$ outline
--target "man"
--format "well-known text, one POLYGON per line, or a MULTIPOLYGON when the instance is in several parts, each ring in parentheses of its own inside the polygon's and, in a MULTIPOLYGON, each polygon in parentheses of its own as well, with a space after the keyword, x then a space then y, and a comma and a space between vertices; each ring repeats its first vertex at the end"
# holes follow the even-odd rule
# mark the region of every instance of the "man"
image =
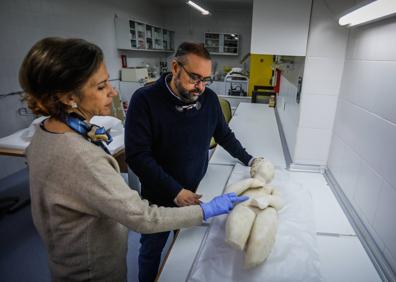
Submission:
MULTIPOLYGON (((211 74, 212 64, 208 51, 200 44, 184 42, 179 46, 172 64, 172 72, 161 77, 155 84, 138 89, 131 98, 126 120, 125 133, 126 161, 139 178, 142 185, 141 189, 142 197, 157 205, 164 206, 183 206, 199 204, 201 195, 194 193, 207 170, 209 145, 212 135, 218 144, 225 148, 231 155, 247 165, 254 159, 247 153, 226 123, 216 94, 211 90, 205 87, 212 82, 211 74)), ((142 234, 139 258, 139 281, 153 281, 157 274, 162 250, 169 236, 169 232, 151 234, 142 234)))

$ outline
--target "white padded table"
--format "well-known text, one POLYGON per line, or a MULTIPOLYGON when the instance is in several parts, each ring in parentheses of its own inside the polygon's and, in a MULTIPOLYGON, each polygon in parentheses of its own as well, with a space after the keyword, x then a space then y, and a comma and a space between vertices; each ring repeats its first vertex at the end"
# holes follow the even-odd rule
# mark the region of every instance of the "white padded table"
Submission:
MULTIPOLYGON (((24 157, 25 153, 25 149, 27 148, 36 129, 39 124, 45 117, 37 118, 29 127, 20 130, 10 135, 0 138, 0 155, 7 155, 20 157, 24 157)), ((118 126, 117 130, 114 133, 111 129, 113 140, 107 147, 112 155, 116 156, 121 153, 124 149, 124 132, 121 121, 116 118, 108 116, 100 117, 96 116, 90 121, 101 126, 105 126, 106 130, 112 127, 106 127, 106 124, 114 125, 118 126)))
MULTIPOLYGON (((270 160, 274 165, 283 168, 287 167, 283 155, 282 146, 276 121, 274 109, 264 104, 240 103, 233 116, 229 124, 237 138, 251 155, 255 157, 261 156, 270 160)), ((211 164, 234 164, 238 161, 226 152, 221 146, 218 145, 210 161, 211 164)))
MULTIPOLYGON (((381 281, 380 277, 334 196, 323 175, 319 173, 288 172, 290 179, 301 184, 311 192, 314 208, 318 247, 321 263, 321 270, 324 281, 346 281, 381 281)), ((252 155, 263 156, 273 161, 276 166, 285 167, 282 148, 275 117, 274 111, 262 104, 245 104, 241 103, 238 108, 230 124, 237 137, 252 155)), ((200 226, 195 228, 181 230, 175 242, 158 280, 162 282, 186 281, 201 245, 206 236, 207 226, 200 226)), ((208 170, 198 189, 198 193, 202 193, 204 202, 222 192, 237 160, 234 159, 218 145, 209 163, 208 170)))
MULTIPOLYGON (((185 281, 188 276, 189 272, 206 232, 207 226, 204 225, 192 228, 180 230, 177 238, 167 259, 158 281, 185 281)), ((202 194, 202 201, 207 201, 218 195, 222 194, 229 177, 233 169, 233 165, 213 165, 209 164, 207 172, 200 184, 197 190, 197 194, 202 194)))
POLYGON ((320 234, 347 235, 356 235, 356 234, 343 211, 332 192, 323 175, 319 173, 299 172, 289 172, 289 175, 292 180, 302 185, 310 191, 313 200, 315 221, 316 227, 316 232, 320 234))

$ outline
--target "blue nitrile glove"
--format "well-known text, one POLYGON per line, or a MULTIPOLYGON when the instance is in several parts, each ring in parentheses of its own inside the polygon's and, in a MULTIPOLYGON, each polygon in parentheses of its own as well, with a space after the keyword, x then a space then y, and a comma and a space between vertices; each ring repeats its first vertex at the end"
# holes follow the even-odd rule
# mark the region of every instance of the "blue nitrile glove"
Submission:
POLYGON ((240 203, 250 198, 246 196, 237 196, 236 193, 228 193, 214 198, 209 202, 205 203, 201 203, 200 205, 203 210, 203 214, 204 220, 206 220, 211 217, 219 215, 228 213, 234 207, 234 203, 240 203))

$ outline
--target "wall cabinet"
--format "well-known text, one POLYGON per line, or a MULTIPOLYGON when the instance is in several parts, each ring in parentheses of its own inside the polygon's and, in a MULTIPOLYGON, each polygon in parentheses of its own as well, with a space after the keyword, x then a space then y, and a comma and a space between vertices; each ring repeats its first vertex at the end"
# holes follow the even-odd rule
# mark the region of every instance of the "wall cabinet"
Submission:
POLYGON ((204 42, 205 46, 211 54, 224 55, 238 55, 239 47, 239 40, 240 38, 238 34, 232 33, 219 33, 209 32, 205 34, 204 42))
POLYGON ((129 19, 119 18, 117 15, 115 18, 115 25, 117 45, 117 49, 128 50, 156 51, 174 52, 174 32, 170 30, 160 27, 144 23, 139 21, 129 19))
MULTIPOLYGON (((268 54, 294 56, 306 56, 306 51, 311 11, 312 0, 284 0, 280 1, 276 0, 271 0, 261 1, 255 0, 252 18, 252 28, 251 37, 252 39, 250 49, 250 53, 257 54, 268 54)), ((317 35, 318 31, 312 29, 317 35)), ((325 30, 330 34, 331 30, 325 30)))

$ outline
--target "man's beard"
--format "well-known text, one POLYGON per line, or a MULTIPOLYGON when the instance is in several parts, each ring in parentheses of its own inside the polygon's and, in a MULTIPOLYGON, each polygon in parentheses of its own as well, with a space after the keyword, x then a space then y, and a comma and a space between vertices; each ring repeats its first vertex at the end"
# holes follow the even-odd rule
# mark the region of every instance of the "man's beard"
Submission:
POLYGON ((203 92, 202 93, 198 87, 197 89, 197 87, 189 91, 187 90, 181 85, 180 80, 180 73, 179 73, 176 78, 175 83, 176 89, 178 92, 179 96, 183 102, 188 103, 193 103, 197 101, 199 97, 203 92), (193 94, 194 93, 199 93, 199 95, 193 94))

